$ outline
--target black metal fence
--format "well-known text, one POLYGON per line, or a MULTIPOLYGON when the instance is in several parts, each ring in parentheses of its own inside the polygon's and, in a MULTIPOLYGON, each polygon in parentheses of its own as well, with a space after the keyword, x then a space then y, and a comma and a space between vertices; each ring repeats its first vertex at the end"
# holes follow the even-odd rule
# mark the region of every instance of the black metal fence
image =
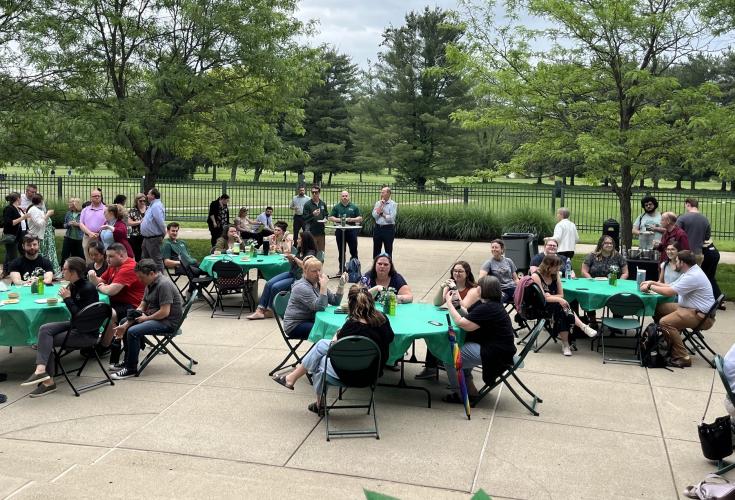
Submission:
MULTIPOLYGON (((620 218, 619 202, 614 192, 609 187, 555 187, 550 185, 489 183, 463 186, 450 185, 417 190, 415 186, 391 186, 393 199, 401 206, 428 206, 440 211, 465 206, 481 207, 494 212, 503 212, 518 208, 553 212, 562 205, 570 209, 572 219, 581 231, 599 232, 604 220, 620 218)), ((289 219, 291 213, 288 207, 295 192, 295 185, 282 183, 224 182, 171 179, 160 179, 156 185, 161 192, 169 220, 194 221, 206 221, 209 203, 225 191, 231 196, 230 213, 233 218, 240 207, 248 207, 252 218, 269 206, 273 207, 275 218, 289 219)), ((26 184, 33 182, 51 203, 65 202, 72 197, 87 199, 91 188, 98 187, 102 189, 105 200, 109 202, 116 194, 124 194, 130 199, 142 190, 143 178, 6 176, 0 178, 0 187, 7 192, 12 190, 22 192, 26 184)), ((658 199, 661 211, 683 212, 685 199, 690 196, 698 198, 700 210, 710 219, 714 238, 731 238, 735 236, 735 194, 718 191, 635 190, 631 204, 634 217, 641 212, 639 201, 646 193, 652 193, 658 199)), ((323 185, 321 198, 330 206, 338 202, 341 190, 349 190, 353 202, 366 214, 378 199, 382 185, 362 183, 323 185)))

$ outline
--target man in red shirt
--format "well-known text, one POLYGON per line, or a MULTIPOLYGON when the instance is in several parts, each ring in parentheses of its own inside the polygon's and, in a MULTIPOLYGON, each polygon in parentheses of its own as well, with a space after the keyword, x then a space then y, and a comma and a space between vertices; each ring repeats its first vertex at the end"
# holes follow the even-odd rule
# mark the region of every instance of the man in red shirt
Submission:
POLYGON ((660 253, 660 263, 667 259, 666 251, 666 247, 673 242, 678 242, 680 250, 689 250, 690 248, 689 241, 686 232, 680 227, 676 225, 677 219, 676 213, 666 212, 661 215, 661 227, 664 229, 658 249, 660 253))
MULTIPOLYGON (((125 247, 119 243, 113 243, 107 247, 106 252, 108 268, 98 279, 94 271, 89 271, 88 277, 90 282, 96 285, 99 292, 109 296, 113 312, 111 321, 100 343, 102 347, 103 353, 109 349, 113 336, 113 328, 118 325, 118 320, 126 317, 128 310, 136 309, 142 301, 146 285, 140 281, 135 272, 135 259, 128 256, 125 247)), ((117 363, 116 359, 111 359, 111 363, 117 363)))

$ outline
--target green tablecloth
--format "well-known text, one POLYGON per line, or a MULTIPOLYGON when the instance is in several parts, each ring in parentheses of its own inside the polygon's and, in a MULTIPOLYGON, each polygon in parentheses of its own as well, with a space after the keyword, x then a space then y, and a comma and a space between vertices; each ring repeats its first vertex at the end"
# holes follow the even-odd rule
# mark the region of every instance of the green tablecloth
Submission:
POLYGON ((279 274, 290 270, 290 263, 280 254, 270 254, 266 256, 259 254, 255 257, 249 257, 249 255, 241 254, 239 256, 222 254, 217 256, 213 255, 207 256, 200 261, 199 268, 211 276, 214 263, 226 259, 238 264, 246 271, 256 268, 260 271, 264 279, 268 280, 279 274), (245 256, 250 260, 242 260, 245 256))
MULTIPOLYGON (((389 318, 395 337, 390 347, 388 364, 392 364, 403 356, 410 347, 413 341, 417 339, 424 339, 430 351, 438 358, 447 363, 452 363, 452 359, 447 332, 446 311, 429 304, 414 303, 397 305, 396 315, 389 318), (429 321, 439 321, 440 326, 432 325, 429 321)), ((316 342, 322 339, 331 339, 346 320, 347 314, 334 314, 335 306, 330 306, 325 311, 316 313, 316 320, 308 338, 312 342, 316 342)), ((464 332, 455 328, 461 346, 464 341, 464 332)))
POLYGON ((633 280, 618 280, 616 286, 611 286, 607 281, 583 278, 568 280, 563 278, 562 283, 565 299, 570 302, 574 300, 578 301, 582 309, 586 311, 593 311, 603 308, 607 299, 611 296, 620 293, 631 293, 640 297, 644 303, 646 316, 653 316, 658 303, 674 301, 675 297, 668 297, 657 294, 651 294, 640 292, 637 287, 637 282, 633 280))
MULTIPOLYGON (((9 346, 31 345, 36 343, 38 330, 42 325, 51 322, 67 321, 71 318, 69 312, 63 301, 57 296, 61 285, 55 284, 51 286, 46 286, 43 295, 31 294, 31 287, 19 287, 11 286, 9 291, 14 291, 20 293, 20 302, 16 304, 5 304, 0 307, 0 345, 9 346), (45 303, 37 304, 34 300, 55 297, 60 299, 57 304, 50 306, 45 303)), ((8 292, 0 292, 0 301, 8 300, 8 292)), ((100 293, 100 301, 109 303, 109 297, 100 293)))

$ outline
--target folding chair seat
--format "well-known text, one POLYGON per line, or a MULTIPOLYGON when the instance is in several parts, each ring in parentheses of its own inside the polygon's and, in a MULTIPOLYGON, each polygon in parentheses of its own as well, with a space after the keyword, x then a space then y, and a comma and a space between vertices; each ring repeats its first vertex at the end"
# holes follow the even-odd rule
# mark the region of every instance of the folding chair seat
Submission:
POLYGON ((534 394, 519 378, 516 373, 518 369, 523 367, 524 360, 531 350, 539 335, 545 326, 546 320, 541 318, 536 323, 532 331, 527 337, 525 345, 520 354, 514 355, 513 364, 509 367, 496 380, 492 385, 485 385, 479 391, 478 397, 472 400, 471 406, 474 407, 489 393, 495 388, 502 384, 506 386, 518 401, 525 407, 535 416, 539 416, 536 405, 543 402, 541 398, 534 394), (511 376, 532 398, 530 403, 523 399, 509 383, 511 376))
MULTIPOLYGON (((280 332, 290 352, 286 356, 274 369, 270 371, 269 376, 273 376, 276 373, 286 368, 293 368, 301 362, 301 357, 298 353, 298 350, 305 341, 305 339, 297 339, 288 337, 283 327, 283 319, 288 303, 290 296, 290 291, 281 291, 273 298, 273 312, 280 332), (290 358, 294 358, 294 362, 289 364, 290 358)), ((312 381, 310 375, 308 380, 312 381)))
MULTIPOLYGON (((638 340, 642 332, 645 313, 645 306, 641 298, 637 295, 629 293, 619 293, 609 297, 606 301, 601 322, 602 327, 599 336, 599 345, 602 349, 602 362, 624 363, 639 364, 638 353, 638 340), (634 343, 631 347, 635 352, 635 358, 629 359, 606 358, 606 341, 613 339, 633 339, 634 343), (629 331, 635 332, 633 337, 626 336, 629 331), (605 328, 609 331, 611 335, 605 335, 605 328), (620 331, 622 335, 615 334, 620 331)), ((624 346, 616 345, 616 349, 624 346)))
POLYGON ((711 367, 715 368, 714 358, 717 354, 707 343, 702 332, 705 322, 709 319, 714 320, 718 309, 726 299, 723 293, 715 301, 713 305, 697 327, 691 330, 687 329, 682 330, 683 342, 691 354, 698 353, 711 367), (711 354, 712 358, 709 357, 705 350, 711 354))
MULTIPOLYGON (((534 352, 538 352, 547 344, 552 340, 556 343, 557 339, 552 333, 549 326, 551 323, 551 315, 547 308, 546 300, 543 291, 536 283, 533 283, 525 289, 521 306, 521 311, 517 311, 520 315, 522 320, 529 329, 529 333, 518 342, 518 345, 527 344, 530 340, 537 325, 542 322, 543 327, 549 335, 543 343, 539 347, 534 348, 534 352), (535 322, 532 329, 531 322, 535 322)), ((532 342, 537 342, 538 336, 537 334, 532 342)))
POLYGON ((241 300, 237 318, 240 319, 243 310, 247 301, 249 310, 253 311, 255 308, 250 295, 250 289, 251 283, 241 267, 237 263, 226 260, 222 260, 215 263, 212 270, 213 278, 213 282, 216 292, 216 300, 212 312, 211 317, 215 316, 218 305, 223 313, 218 316, 233 316, 233 314, 226 313, 223 298, 226 295, 240 294, 241 300))
POLYGON ((324 408, 325 412, 326 440, 330 441, 330 437, 363 436, 374 436, 379 440, 374 394, 382 361, 378 345, 369 338, 357 336, 350 336, 341 339, 331 344, 324 360, 324 371, 325 375, 322 390, 321 402, 327 402, 328 387, 331 385, 339 387, 340 396, 331 404, 325 404, 324 408), (330 430, 330 412, 343 409, 367 409, 368 416, 372 411, 374 423, 373 428, 364 430, 342 430, 338 431, 330 430), (340 405, 342 392, 349 387, 356 388, 370 388, 370 398, 367 404, 354 404, 340 405), (327 362, 330 362, 339 379, 326 375, 327 362))
POLYGON ((181 267, 187 276, 188 282, 194 285, 194 289, 200 292, 198 296, 204 299, 210 308, 215 308, 216 297, 212 293, 214 279, 210 276, 194 276, 191 266, 182 265, 181 267))
POLYGON ((180 265, 173 269, 165 267, 166 272, 169 278, 175 285, 182 299, 184 299, 186 291, 188 288, 188 280, 184 280, 187 274, 178 271, 184 267, 180 265))
MULTIPOLYGON (((114 385, 97 352, 93 347, 97 344, 100 332, 104 330, 111 318, 112 310, 109 305, 101 302, 96 302, 85 307, 71 320, 69 330, 65 333, 62 345, 55 349, 53 354, 55 358, 57 375, 59 369, 77 397, 84 391, 106 384, 114 385), (80 387, 75 387, 68 375, 67 369, 63 366, 63 359, 74 351, 89 347, 94 357, 106 378, 102 380, 80 387)), ((77 377, 81 375, 91 357, 85 357, 80 367, 68 371, 75 372, 77 377)))
POLYGON ((167 354, 170 358, 190 375, 196 374, 192 369, 198 362, 185 353, 173 340, 182 334, 182 327, 193 304, 198 299, 198 290, 195 290, 185 305, 181 319, 175 326, 170 333, 157 333, 144 336, 145 342, 152 347, 148 353, 139 365, 136 377, 140 375, 148 364, 160 354, 167 354), (186 360, 186 364, 180 360, 172 349, 186 360))

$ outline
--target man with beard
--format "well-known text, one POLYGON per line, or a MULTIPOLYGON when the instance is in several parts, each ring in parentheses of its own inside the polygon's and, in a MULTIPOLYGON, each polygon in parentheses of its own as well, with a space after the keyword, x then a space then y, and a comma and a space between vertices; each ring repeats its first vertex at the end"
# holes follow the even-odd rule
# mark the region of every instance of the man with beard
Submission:
POLYGON ((661 223, 661 213, 657 210, 659 205, 657 199, 650 195, 646 195, 641 200, 641 205, 644 212, 636 218, 633 224, 632 233, 635 236, 639 236, 641 231, 654 231, 654 247, 660 243, 661 238, 661 234, 664 230, 660 227, 661 223))
POLYGON ((43 270, 43 282, 46 284, 51 284, 53 279, 53 267, 50 261, 39 254, 40 246, 38 236, 28 234, 23 237, 23 254, 12 261, 9 265, 9 272, 12 283, 16 285, 20 285, 29 280, 35 270, 39 268, 43 270))

